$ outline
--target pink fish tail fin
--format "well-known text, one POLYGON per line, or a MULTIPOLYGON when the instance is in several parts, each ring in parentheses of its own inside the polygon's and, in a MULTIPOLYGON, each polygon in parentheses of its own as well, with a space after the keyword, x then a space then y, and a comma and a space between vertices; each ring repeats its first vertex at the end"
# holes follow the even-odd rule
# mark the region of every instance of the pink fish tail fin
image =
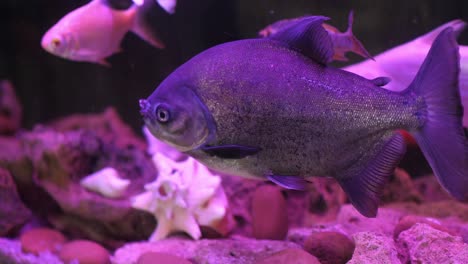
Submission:
POLYGON ((350 39, 352 43, 351 51, 365 58, 374 60, 374 59, 364 47, 362 43, 355 37, 352 30, 353 26, 354 18, 354 14, 353 10, 351 10, 348 17, 348 27, 345 33, 350 39))
POLYGON ((136 13, 134 21, 131 30, 133 32, 148 43, 157 48, 161 49, 166 48, 164 44, 159 38, 154 28, 150 26, 145 17, 145 5, 141 6, 134 5, 132 8, 137 8, 136 13))
POLYGON ((429 52, 418 73, 408 88, 403 92, 410 96, 421 98, 424 102, 420 109, 414 114, 420 123, 418 128, 409 131, 414 136, 440 184, 452 195, 460 201, 468 201, 468 142, 464 133, 462 124, 463 108, 461 102, 458 77, 460 70, 458 46, 455 37, 455 31, 451 28, 445 28, 436 38, 429 52))

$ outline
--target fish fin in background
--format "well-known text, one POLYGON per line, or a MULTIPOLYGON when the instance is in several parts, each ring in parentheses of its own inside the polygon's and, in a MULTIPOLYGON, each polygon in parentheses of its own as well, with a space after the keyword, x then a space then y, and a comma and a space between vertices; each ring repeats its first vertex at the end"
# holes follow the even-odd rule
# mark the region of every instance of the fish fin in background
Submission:
POLYGON ((150 44, 155 47, 161 49, 165 48, 164 44, 159 38, 154 28, 149 24, 145 18, 146 11, 145 4, 141 6, 134 5, 132 8, 137 8, 136 16, 133 24, 130 30, 137 35, 142 39, 150 44))
POLYGON ((111 65, 106 59, 102 59, 98 61, 95 62, 98 64, 102 66, 109 67, 110 69, 111 65))
POLYGON ((300 190, 302 191, 307 190, 307 186, 309 186, 311 182, 309 182, 302 177, 296 176, 275 175, 268 175, 267 178, 274 183, 284 188, 289 189, 296 190, 300 190))
POLYGON ((378 204, 380 200, 380 195, 386 183, 400 160, 403 156, 406 150, 405 142, 402 136, 398 133, 396 133, 386 142, 382 149, 367 165, 358 175, 350 175, 338 181, 340 185, 347 195, 348 198, 355 208, 363 215, 367 217, 375 217, 377 214, 378 204))
POLYGON ((354 16, 354 12, 351 10, 348 17, 348 27, 345 33, 343 34, 346 36, 350 39, 351 43, 350 51, 355 53, 365 58, 369 59, 374 60, 374 59, 365 48, 363 44, 355 37, 352 31, 354 16))
POLYGON ((176 7, 177 3, 177 0, 156 0, 156 1, 164 10, 170 14, 174 14, 175 12, 176 7))
POLYGON ((261 150, 260 149, 255 147, 238 145, 222 145, 218 146, 204 146, 200 148, 202 150, 209 155, 214 156, 215 156, 226 159, 240 159, 257 153, 261 150))
POLYGON ((451 27, 455 34, 457 38, 461 32, 465 29, 467 25, 464 21, 460 19, 456 19, 446 23, 436 28, 430 32, 418 38, 420 41, 424 42, 429 45, 431 45, 438 35, 445 29, 451 27))
POLYGON ((323 22, 329 19, 329 18, 321 16, 309 16, 294 21, 287 27, 270 36, 270 39, 282 42, 288 45, 288 47, 301 53, 319 63, 326 65, 332 61, 334 52, 332 40, 327 31, 322 27, 323 22))
POLYGON ((381 87, 386 85, 391 82, 391 79, 387 77, 378 77, 371 80, 371 82, 375 84, 374 85, 381 87))
POLYGON ((424 122, 416 131, 409 131, 416 139, 440 184, 453 196, 460 201, 468 201, 468 142, 465 136, 462 124, 463 109, 458 84, 458 77, 460 72, 458 46, 453 29, 448 28, 443 30, 435 40, 428 54, 415 78, 408 88, 404 93, 417 95, 424 99, 426 110, 421 114, 424 122))

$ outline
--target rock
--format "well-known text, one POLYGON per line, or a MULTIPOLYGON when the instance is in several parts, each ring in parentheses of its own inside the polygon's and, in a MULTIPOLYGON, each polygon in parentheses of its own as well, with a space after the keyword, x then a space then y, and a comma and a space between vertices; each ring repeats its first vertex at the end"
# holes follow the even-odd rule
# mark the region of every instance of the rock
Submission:
POLYGON ((29 202, 28 206, 39 212, 47 212, 46 218, 58 229, 65 231, 73 236, 95 240, 110 247, 119 246, 119 241, 146 239, 155 228, 155 220, 150 214, 131 208, 130 197, 143 191, 143 186, 155 178, 157 172, 151 160, 143 151, 136 148, 121 148, 117 146, 108 144, 91 131, 74 131, 62 133, 43 127, 28 133, 24 133, 21 138, 26 153, 32 162, 35 173, 33 183, 36 188, 46 192, 51 201, 45 204, 37 202, 27 197, 36 193, 25 192, 21 194, 29 202), (91 173, 105 167, 111 167, 117 170, 122 178, 132 181, 122 198, 117 199, 108 198, 85 189, 80 184, 80 180, 91 173), (44 211, 44 206, 52 206, 56 206, 44 211))
POLYGON ((327 223, 329 224, 312 225, 314 226, 308 227, 294 228, 290 228, 288 232, 287 241, 290 241, 302 246, 303 247, 305 243, 305 242, 309 237, 310 236, 316 233, 325 232, 336 232, 344 234, 347 234, 345 230, 342 226, 341 224, 327 223))
POLYGON ((416 188, 423 198, 425 202, 435 202, 452 199, 449 193, 445 191, 434 175, 430 174, 414 179, 414 184, 416 188))
POLYGON ((4 80, 0 80, 0 135, 11 135, 15 133, 20 128, 22 115, 22 108, 16 95, 13 86, 10 81, 4 80))
POLYGON ((398 252, 394 244, 392 239, 382 234, 370 232, 360 232, 353 235, 353 238, 356 246, 353 255, 351 259, 347 264, 375 263, 387 264, 401 264, 401 263, 398 257, 398 252))
POLYGON ((107 107, 104 112, 97 114, 77 114, 56 120, 47 124, 50 126, 60 132, 74 131, 81 130, 91 131, 94 133, 107 144, 114 145, 121 148, 136 147, 146 152, 146 144, 143 139, 137 136, 129 126, 125 124, 113 107, 107 107))
POLYGON ((32 229, 25 232, 20 236, 20 241, 24 252, 29 253, 38 254, 47 251, 54 253, 58 252, 67 239, 63 234, 55 230, 47 228, 38 228, 36 229, 32 229))
POLYGON ((408 201, 421 202, 423 198, 417 189, 412 180, 410 175, 404 170, 399 168, 396 168, 389 182, 383 190, 383 193, 380 200, 382 204, 387 204, 393 202, 401 202, 408 201))
POLYGON ((452 199, 434 202, 416 203, 411 202, 399 203, 394 203, 386 205, 387 208, 399 210, 405 214, 411 214, 442 219, 442 218, 453 217, 457 218, 465 222, 468 222, 468 204, 457 201, 452 199))
POLYGON ((0 263, 5 264, 63 264, 63 262, 55 255, 49 252, 44 252, 37 255, 34 254, 24 253, 21 248, 21 243, 17 240, 12 240, 0 238, 0 263))
POLYGON ((305 250, 319 259, 321 264, 343 264, 350 260, 353 254, 355 246, 354 242, 345 235, 341 233, 335 232, 320 232, 312 234, 308 237, 304 244, 304 248, 305 250))
POLYGON ((59 253, 59 257, 63 262, 68 263, 74 260, 78 260, 79 264, 106 264, 110 263, 110 256, 107 250, 103 247, 95 242, 83 240, 75 240, 77 241, 72 241, 65 244, 63 246, 59 253))
POLYGON ((288 264, 292 263, 297 264, 321 264, 321 262, 314 256, 301 249, 286 249, 260 260, 254 263, 259 264, 268 264, 272 263, 277 264, 288 264))
POLYGON ((410 228, 415 224, 418 223, 422 223, 427 224, 434 228, 443 232, 445 232, 450 233, 449 229, 442 226, 438 220, 424 217, 420 216, 409 215, 401 218, 401 219, 395 227, 393 235, 393 238, 396 240, 401 232, 402 232, 410 228))
POLYGON ((252 233, 255 238, 260 239, 282 240, 286 237, 288 230, 288 223, 287 206, 286 201, 279 187, 271 185, 264 185, 257 188, 252 198, 252 233))
POLYGON ((462 242, 462 238, 457 236, 453 236, 445 232, 439 231, 424 223, 417 223, 409 229, 400 233, 398 237, 397 241, 402 259, 402 263, 468 263, 468 244, 462 242))
MULTIPOLYGON (((335 179, 320 177, 312 177, 307 180, 311 183, 308 190, 304 192, 306 204, 305 204, 298 208, 293 208, 288 201, 288 214, 292 218, 296 217, 302 220, 302 222, 296 221, 291 222, 291 225, 296 227, 301 226, 311 226, 320 223, 324 223, 332 221, 335 219, 342 205, 346 202, 347 198, 344 192, 335 179), (303 215, 299 214, 302 211, 306 213, 303 215), (309 208, 305 212, 303 208, 309 208)), ((291 192, 298 193, 297 191, 287 191, 288 199, 291 192)))
POLYGON ((260 181, 248 179, 242 177, 220 174, 222 181, 222 185, 228 199, 230 210, 234 218, 235 222, 235 227, 233 231, 233 234, 248 236, 252 234, 251 210, 251 202, 252 196, 257 187, 264 183, 260 181))
POLYGON ((399 221, 403 214, 402 212, 396 210, 385 208, 379 208, 376 218, 368 218, 363 216, 351 205, 347 204, 347 205, 342 206, 336 220, 336 223, 341 224, 346 233, 351 235, 358 232, 364 232, 366 231, 378 233, 382 233, 390 237, 393 235, 394 227, 399 221))
MULTIPOLYGON (((311 183, 309 191, 299 191, 282 189, 281 191, 286 199, 288 220, 289 227, 298 227, 316 225, 314 224, 329 222, 335 219, 340 206, 346 201, 346 197, 340 186, 332 179, 318 178, 310 178, 311 183)), ((237 225, 233 232, 235 234, 249 236, 252 234, 251 203, 252 196, 258 186, 265 185, 265 182, 261 181, 242 178, 237 176, 222 175, 222 184, 228 198, 231 210, 237 225)))
POLYGON ((149 252, 142 254, 138 259, 136 263, 137 264, 191 264, 192 262, 174 255, 165 253, 155 252, 149 252))
POLYGON ((195 263, 214 264, 242 264, 253 263, 258 260, 265 258, 279 251, 290 248, 300 248, 296 243, 271 240, 260 240, 240 238, 236 239, 203 239, 196 241, 184 239, 171 238, 155 242, 129 243, 122 247, 116 250, 112 259, 112 264, 124 264, 135 263, 140 256, 148 252, 158 252, 172 254, 195 263))
POLYGON ((9 171, 6 170, 0 167, 0 236, 4 236, 14 231, 30 219, 32 215, 30 211, 23 203, 21 199, 18 194, 17 190, 16 185, 9 171))

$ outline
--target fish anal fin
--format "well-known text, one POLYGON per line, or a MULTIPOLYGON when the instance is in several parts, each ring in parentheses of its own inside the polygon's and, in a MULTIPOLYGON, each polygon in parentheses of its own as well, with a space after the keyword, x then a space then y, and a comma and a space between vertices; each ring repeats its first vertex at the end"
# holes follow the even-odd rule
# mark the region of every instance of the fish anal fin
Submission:
POLYGON ((377 214, 378 206, 381 194, 385 184, 394 171, 395 168, 405 152, 406 148, 405 141, 401 134, 395 133, 384 145, 374 158, 370 160, 365 168, 358 175, 349 175, 339 180, 339 183, 353 205, 361 214, 367 217, 375 217, 377 214))
POLYGON ((285 43, 290 48, 297 51, 319 63, 326 65, 331 62, 334 52, 332 40, 327 32, 322 25, 324 21, 328 20, 328 18, 321 16, 310 16, 298 19, 290 23, 290 25, 274 34, 269 37, 270 39, 279 41, 285 43))
POLYGON ((274 175, 268 175, 267 178, 274 183, 284 188, 289 189, 296 190, 300 190, 302 191, 307 190, 307 186, 310 185, 310 182, 306 181, 303 177, 297 176, 274 175))
POLYGON ((253 155, 259 152, 261 150, 258 148, 249 146, 237 145, 221 145, 217 146, 204 146, 200 148, 203 151, 209 155, 214 156, 225 159, 239 159, 244 158, 248 156, 253 155))

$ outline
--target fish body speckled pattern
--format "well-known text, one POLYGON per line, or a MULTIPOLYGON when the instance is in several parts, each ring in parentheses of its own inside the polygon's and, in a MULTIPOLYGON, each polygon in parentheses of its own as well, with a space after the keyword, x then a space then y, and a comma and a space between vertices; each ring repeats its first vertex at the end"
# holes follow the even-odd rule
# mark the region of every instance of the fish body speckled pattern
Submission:
POLYGON ((377 213, 379 195, 384 185, 405 152, 404 140, 397 130, 406 129, 416 138, 443 187, 459 200, 468 201, 468 149, 461 122, 460 99, 457 82, 459 69, 457 44, 452 29, 447 29, 440 34, 419 73, 407 90, 398 93, 379 88, 389 81, 384 78, 369 80, 354 74, 327 66, 334 53, 331 39, 322 26, 325 17, 307 17, 268 38, 235 41, 214 47, 196 56, 180 67, 164 80, 148 99, 140 100, 141 112, 148 128, 154 136, 188 154, 215 170, 246 177, 268 179, 287 188, 307 189, 306 177, 314 176, 333 177, 339 182, 353 204, 364 216, 374 217, 377 213))

